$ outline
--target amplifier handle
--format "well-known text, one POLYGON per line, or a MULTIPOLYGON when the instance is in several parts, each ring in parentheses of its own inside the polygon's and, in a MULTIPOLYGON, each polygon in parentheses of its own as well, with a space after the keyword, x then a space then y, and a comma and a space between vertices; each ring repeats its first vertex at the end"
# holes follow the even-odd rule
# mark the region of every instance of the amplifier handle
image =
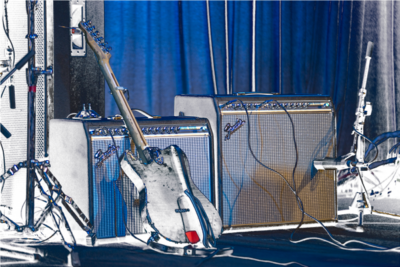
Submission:
POLYGON ((280 94, 275 92, 273 93, 269 93, 253 92, 238 92, 234 94, 238 96, 243 95, 278 95, 280 94))
POLYGON ((155 119, 159 119, 162 117, 160 116, 154 115, 150 115, 150 114, 140 109, 135 108, 131 108, 132 111, 135 111, 147 117, 148 118, 155 119))

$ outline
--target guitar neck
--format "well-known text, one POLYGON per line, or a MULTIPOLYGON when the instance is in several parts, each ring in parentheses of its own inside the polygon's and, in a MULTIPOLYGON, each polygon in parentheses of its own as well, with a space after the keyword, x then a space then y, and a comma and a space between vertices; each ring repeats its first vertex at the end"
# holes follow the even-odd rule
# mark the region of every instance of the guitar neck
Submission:
POLYGON ((95 54, 99 65, 120 111, 127 127, 132 140, 135 145, 141 160, 145 164, 149 163, 148 157, 146 157, 144 151, 148 146, 147 142, 144 137, 126 99, 122 90, 118 90, 119 84, 113 72, 109 63, 111 47, 106 48, 105 43, 101 43, 102 36, 100 39, 98 31, 95 32, 95 27, 90 21, 86 22, 79 22, 79 28, 84 32, 86 41, 95 54))
POLYGON ((112 70, 108 59, 99 59, 99 65, 115 100, 131 136, 132 140, 134 143, 138 152, 139 156, 143 162, 148 162, 143 152, 143 150, 149 145, 144 137, 127 101, 122 90, 118 90, 119 84, 112 70))

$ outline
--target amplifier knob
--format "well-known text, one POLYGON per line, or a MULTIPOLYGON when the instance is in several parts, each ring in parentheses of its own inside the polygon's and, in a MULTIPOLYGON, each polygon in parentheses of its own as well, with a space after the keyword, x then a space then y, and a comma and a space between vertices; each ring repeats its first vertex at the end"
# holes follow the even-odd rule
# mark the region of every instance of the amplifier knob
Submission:
POLYGON ((114 136, 116 132, 115 129, 109 129, 109 131, 110 135, 114 136))
POLYGON ((168 134, 172 133, 171 132, 169 127, 164 127, 164 131, 168 134))
POLYGON ((178 133, 180 131, 180 127, 174 126, 175 127, 171 127, 171 132, 178 133))
MULTIPOLYGON (((286 108, 290 105, 288 103, 284 103, 284 107, 286 108)), ((281 105, 282 105, 282 104, 281 103, 281 105)))
POLYGON ((306 107, 306 103, 300 103, 301 107, 304 108, 306 107))
POLYGON ((124 129, 123 128, 120 128, 116 129, 117 134, 119 135, 123 135, 124 131, 124 129))
POLYGON ((253 105, 255 104, 251 103, 249 104, 248 105, 248 109, 251 109, 255 106, 253 105))
POLYGON ((164 134, 164 128, 160 127, 157 127, 156 131, 161 134, 164 134))
POLYGON ((94 135, 95 131, 96 130, 91 129, 93 130, 89 130, 89 134, 92 135, 94 135))
POLYGON ((149 134, 150 132, 149 133, 149 128, 142 128, 142 132, 145 134, 149 134))
POLYGON ((156 134, 157 134, 157 131, 155 127, 151 127, 153 128, 150 128, 151 133, 156 134))

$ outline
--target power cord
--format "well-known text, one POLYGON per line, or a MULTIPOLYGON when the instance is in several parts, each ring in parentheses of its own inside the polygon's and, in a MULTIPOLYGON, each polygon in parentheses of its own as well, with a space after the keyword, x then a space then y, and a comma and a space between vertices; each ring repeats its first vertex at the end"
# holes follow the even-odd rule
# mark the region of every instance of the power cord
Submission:
MULTIPOLYGON (((212 243, 208 243, 208 246, 215 249, 213 253, 205 257, 194 266, 198 267, 202 265, 202 264, 216 256, 220 251, 220 249, 216 247, 216 240, 213 232, 210 225, 207 214, 205 213, 204 209, 200 209, 201 216, 206 222, 206 232, 212 235, 212 243)), ((297 262, 280 263, 268 260, 263 260, 254 258, 237 256, 229 255, 229 257, 246 259, 263 262, 272 263, 280 265, 284 265, 297 264, 301 266, 307 267, 308 266, 297 262)), ((132 238, 141 243, 147 245, 147 243, 142 239, 138 237, 130 231, 125 220, 125 214, 123 211, 123 221, 125 228, 128 232, 132 238)), ((116 155, 119 168, 119 172, 122 180, 123 175, 121 163, 119 160, 118 150, 116 149, 115 155, 116 155)), ((114 146, 117 147, 114 137, 110 135, 114 146)), ((105 127, 100 127, 94 130, 98 131, 102 129, 109 130, 105 127)), ((197 198, 193 198, 195 202, 201 202, 197 198)), ((122 191, 124 191, 123 186, 123 181, 122 184, 122 191)))
MULTIPOLYGON (((250 130, 251 132, 250 124, 250 120, 247 108, 240 99, 238 99, 242 104, 245 110, 248 121, 248 145, 252 155, 259 164, 267 169, 272 171, 280 176, 285 182, 294 195, 295 194, 298 206, 302 213, 302 219, 298 226, 292 233, 290 237, 290 242, 294 243, 298 243, 310 240, 320 240, 336 246, 343 250, 356 251, 382 252, 400 252, 400 247, 397 247, 389 249, 385 247, 380 246, 361 241, 355 240, 350 240, 342 244, 342 243, 336 240, 324 225, 320 221, 304 211, 303 205, 301 199, 299 198, 295 189, 295 182, 294 184, 294 189, 283 176, 278 172, 262 163, 255 155, 251 147, 250 140, 250 130), (306 238, 301 240, 295 241, 293 240, 293 236, 296 231, 300 228, 303 222, 304 214, 318 223, 319 223, 328 235, 334 242, 322 238, 314 237, 306 238), (357 243, 374 248, 380 249, 379 250, 350 248, 345 246, 351 243, 357 243)), ((293 181, 294 177, 295 169, 297 165, 298 155, 297 146, 294 133, 295 133, 294 124, 289 113, 287 111, 278 101, 271 99, 273 100, 266 100, 262 104, 270 102, 277 102, 278 106, 282 108, 288 116, 292 125, 293 139, 295 145, 296 155, 296 162, 293 171, 293 181)))

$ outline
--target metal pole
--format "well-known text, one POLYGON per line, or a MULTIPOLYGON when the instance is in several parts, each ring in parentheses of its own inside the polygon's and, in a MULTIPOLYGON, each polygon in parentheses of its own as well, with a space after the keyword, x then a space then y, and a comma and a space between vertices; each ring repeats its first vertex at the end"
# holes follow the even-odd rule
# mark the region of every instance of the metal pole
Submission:
MULTIPOLYGON (((29 87, 28 94, 28 110, 27 133, 27 171, 26 206, 26 226, 34 231, 34 198, 35 190, 34 192, 35 176, 35 170, 31 163, 31 160, 35 159, 35 122, 36 118, 35 109, 36 85, 37 77, 35 73, 35 57, 33 57, 28 61, 27 78, 27 82, 29 87)), ((28 26, 28 33, 27 37, 28 41, 28 52, 35 50, 35 45, 34 40, 36 36, 34 33, 34 7, 35 1, 27 0, 28 26)))

